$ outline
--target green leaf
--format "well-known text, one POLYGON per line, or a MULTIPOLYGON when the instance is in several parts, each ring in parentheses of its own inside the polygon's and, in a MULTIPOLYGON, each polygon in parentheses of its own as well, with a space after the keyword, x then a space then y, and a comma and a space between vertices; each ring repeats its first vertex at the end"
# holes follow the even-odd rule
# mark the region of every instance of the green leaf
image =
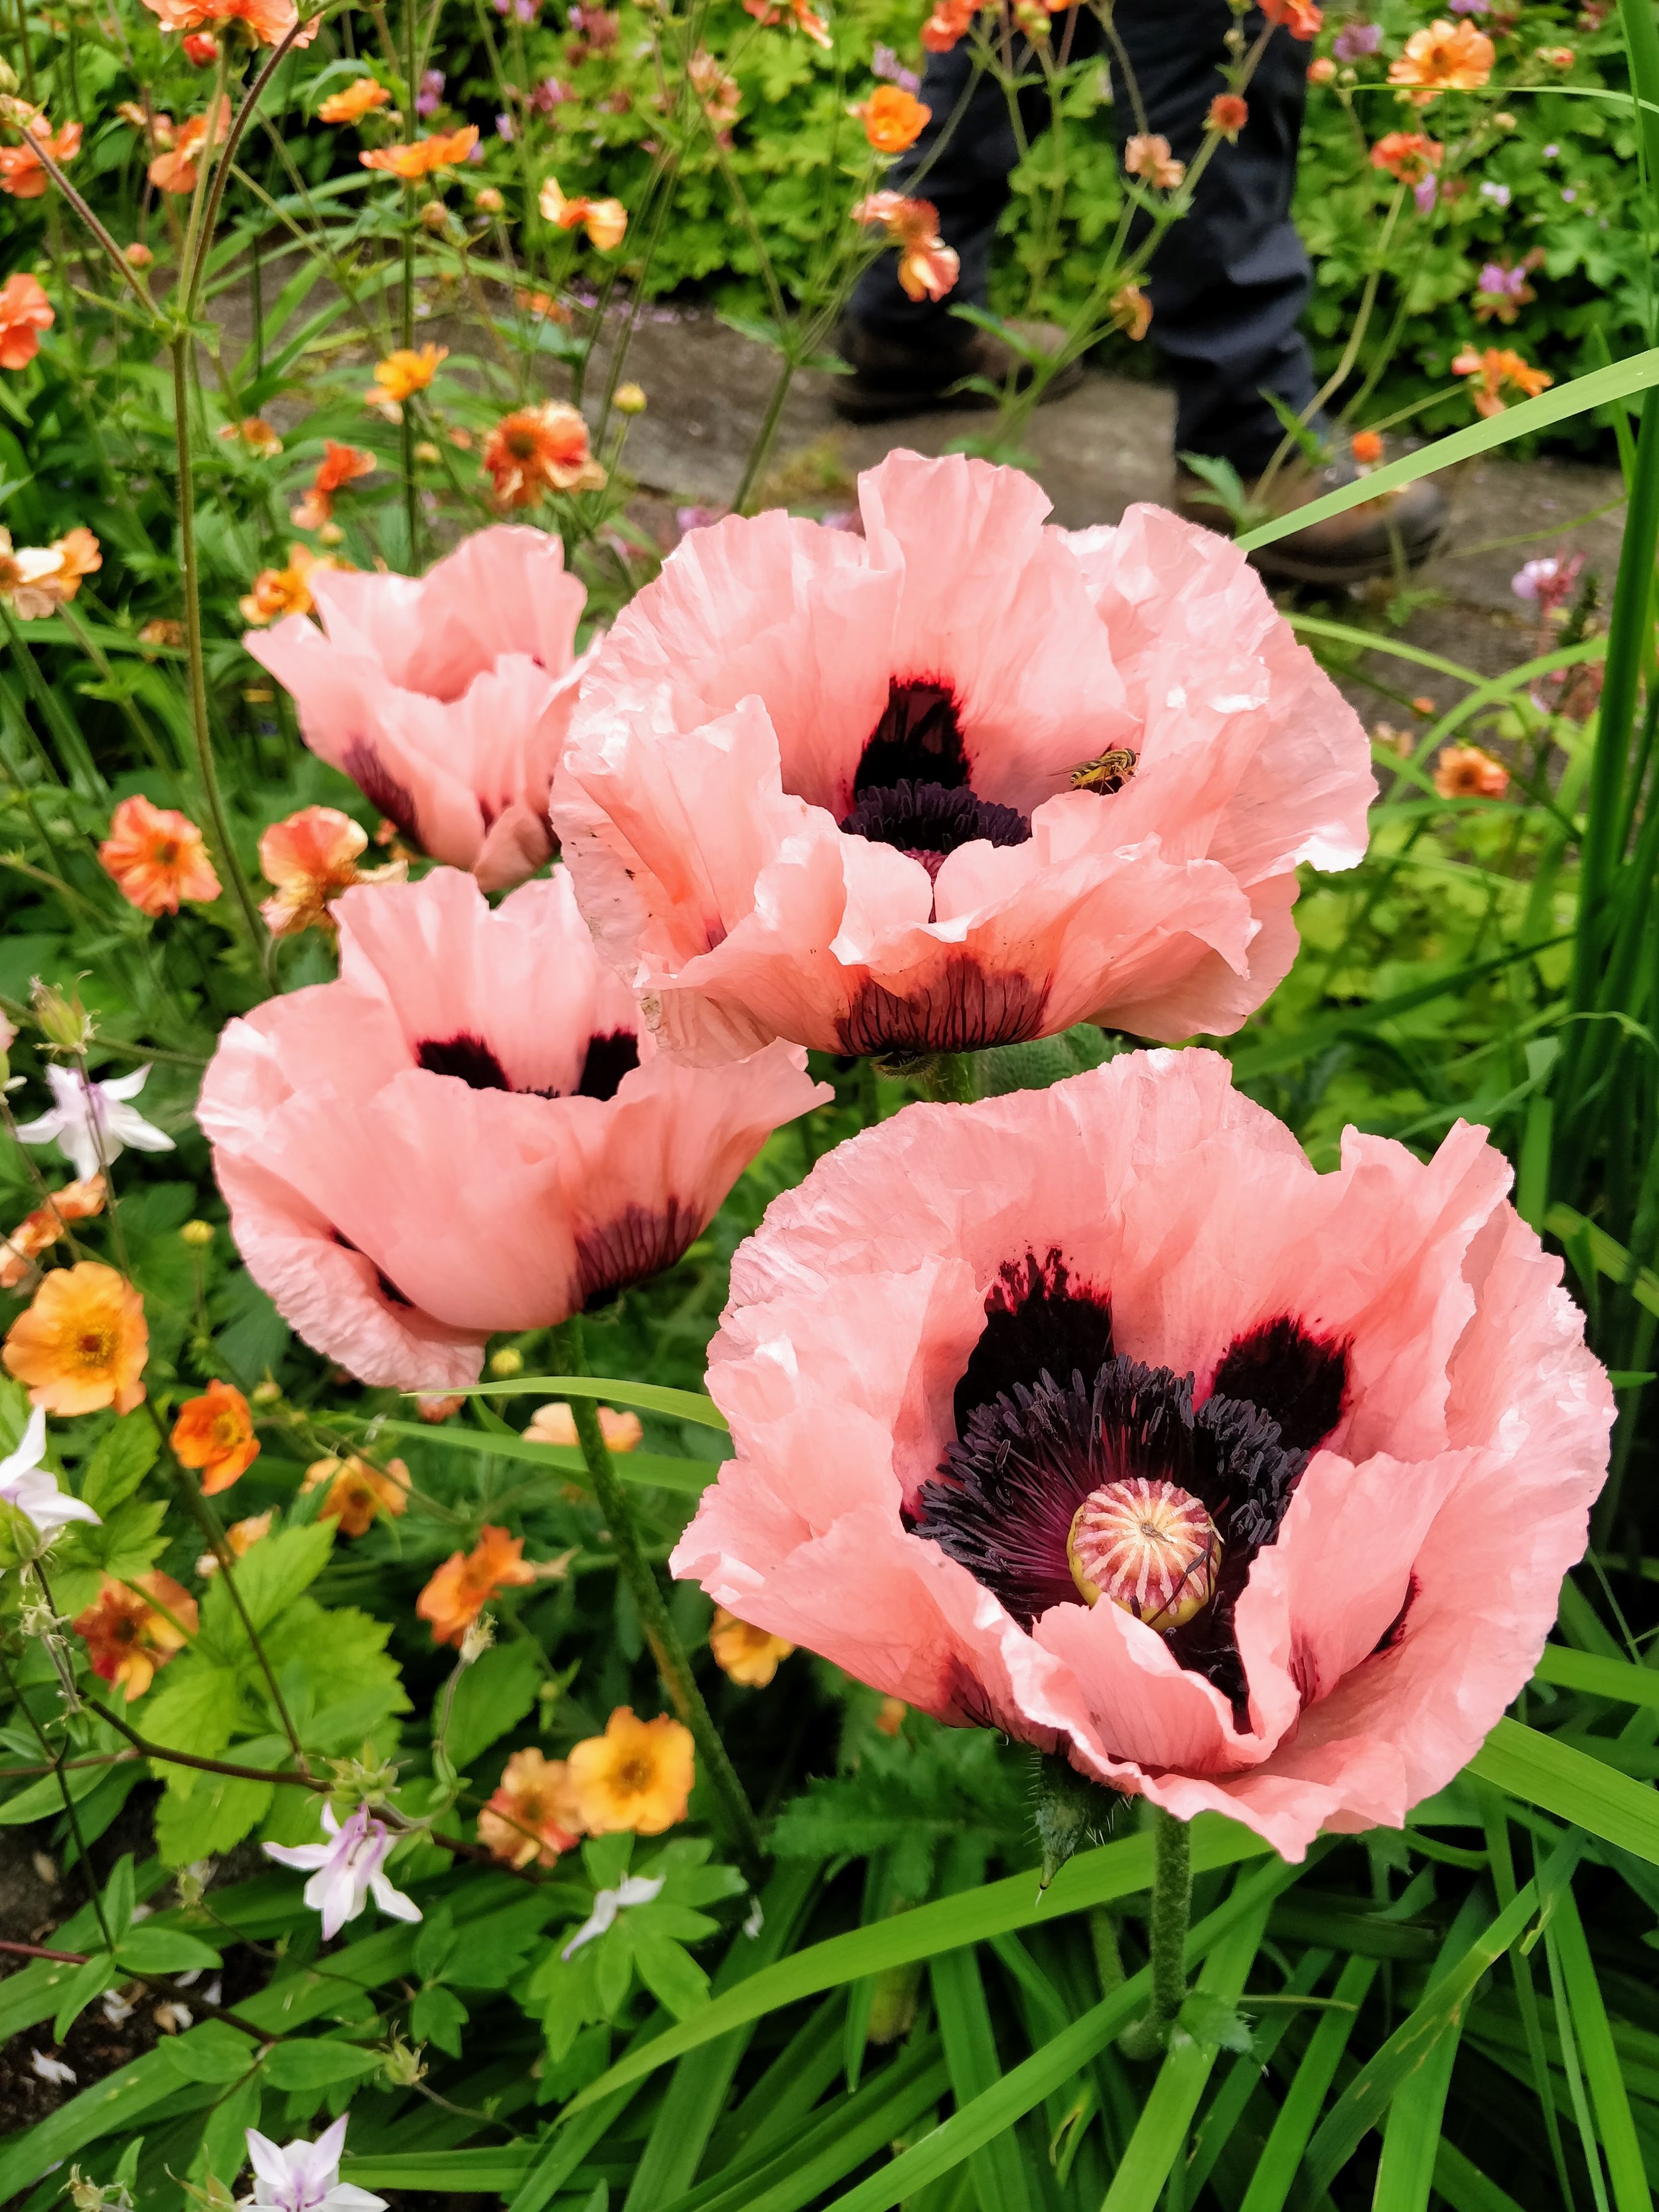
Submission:
MULTIPOLYGON (((234 1564, 235 1589, 256 1634, 264 1630, 308 1587, 326 1564, 332 1547, 336 1524, 330 1521, 319 1521, 270 1534, 234 1564)), ((224 1656, 240 1655, 246 1648, 246 1636, 234 1601, 222 1575, 212 1581, 202 1607, 202 1638, 224 1656)))
POLYGON ((585 1396, 650 1412, 729 1433, 727 1421, 711 1399, 703 1394, 628 1380, 590 1376, 551 1376, 514 1378, 510 1381, 474 1385, 457 1395, 483 1396, 533 1393, 555 1397, 585 1396))
POLYGON ((170 2066, 190 2080, 211 2084, 227 2083, 240 2078, 258 2058, 258 2046, 222 2021, 210 2019, 182 2036, 165 2038, 158 2048, 170 2066))
POLYGON ((162 1796, 155 1814, 156 1851, 167 1865, 179 1867, 200 1858, 222 1855, 238 1843, 262 1820, 270 1805, 273 1785, 233 1778, 204 1775, 187 1798, 169 1792, 162 1796))
POLYGON ((116 1956, 119 1964, 132 1973, 167 1974, 198 1969, 216 1968, 221 1963, 220 1954, 206 1943, 182 1930, 143 1923, 131 1929, 118 1940, 116 1956))
MULTIPOLYGON (((976 1956, 972 1949, 960 1948, 945 1954, 932 1962, 931 1975, 937 2015, 955 2103, 958 2112, 997 2084, 1001 2074, 994 2033, 976 1956)), ((1019 2142, 1012 2133, 1004 2130, 973 2154, 969 2163, 980 2212, 1030 2212, 1032 2198, 1019 2142)))
POLYGON ((61 1997, 53 2024, 53 2040, 60 2045, 72 2024, 87 2006, 121 1978, 112 1956, 105 1951, 93 1954, 75 1972, 61 1997))
POLYGON ((1288 2197, 1324 2100, 1356 2025, 1358 2014, 1379 1969, 1376 1960, 1353 1956, 1346 1963, 1334 1990, 1335 2005, 1320 2018, 1275 2118, 1240 2212, 1279 2212, 1288 2197))
POLYGON ((1595 2115, 1596 2125, 1618 2212, 1651 2212, 1652 2200, 1645 2172, 1642 2149, 1623 2077, 1623 2069, 1591 1955, 1571 1888, 1559 1897, 1551 1925, 1595 2115))
POLYGON ((465 1772, 475 1759, 526 1717, 534 1706, 544 1666, 537 1647, 527 1640, 499 1644, 485 1652, 462 1673, 454 1690, 445 1744, 457 1770, 465 1772))
POLYGON ((1647 1861, 1659 1865, 1659 1795, 1595 1758, 1506 1717, 1500 1720, 1468 1769, 1474 1775, 1647 1861))
MULTIPOLYGON (((145 1708, 145 1734, 152 1742, 201 1757, 217 1757, 227 1748, 236 1723, 239 1702, 239 1679, 236 1669, 219 1663, 202 1651, 191 1650, 182 1654, 167 1669, 145 1708)), ((186 1797, 206 1778, 201 1770, 155 1760, 152 1769, 177 1797, 186 1797)))
POLYGON ((271 2087, 291 2091, 311 2091, 362 2078, 377 2069, 380 2062, 378 2051, 336 2040, 321 2039, 289 2039, 272 2045, 264 2062, 264 2076, 271 2087))
POLYGON ((144 1412, 133 1412, 114 1421, 91 1452, 79 1477, 78 1489, 82 1500, 104 1518, 133 1491, 156 1461, 161 1442, 155 1423, 144 1412))
POLYGON ((418 2042, 431 2042, 452 2057, 459 2057, 462 2051, 461 2032, 469 2017, 465 2005, 452 1990, 436 1984, 417 1992, 410 2012, 410 2033, 418 2042))
POLYGON ((1629 1705, 1651 1707, 1659 1706, 1659 1670, 1622 1659, 1611 1658, 1555 1644, 1546 1645, 1534 1678, 1558 1686, 1629 1705))
POLYGON ((1543 1229, 1565 1244, 1581 1243, 1599 1273, 1618 1284, 1629 1284, 1632 1297, 1650 1312, 1659 1315, 1659 1276, 1636 1264, 1629 1252, 1601 1228, 1568 1206, 1559 1203, 1551 1206, 1544 1216, 1543 1229))
MULTIPOLYGON (((429 1425, 388 1420, 379 1423, 379 1436, 420 1441, 430 1448, 493 1456, 540 1466, 578 1480, 586 1481, 586 1463, 579 1447, 549 1444, 518 1435, 465 1428, 452 1425, 435 1430, 429 1425)), ((635 1451, 613 1455, 614 1470, 625 1483, 672 1491, 688 1496, 700 1496, 717 1473, 716 1466, 708 1461, 635 1451)))
POLYGON ((632 1933, 633 1961, 645 1985, 677 2019, 686 2019, 708 2002, 708 1976, 679 1942, 635 1929, 632 1933))

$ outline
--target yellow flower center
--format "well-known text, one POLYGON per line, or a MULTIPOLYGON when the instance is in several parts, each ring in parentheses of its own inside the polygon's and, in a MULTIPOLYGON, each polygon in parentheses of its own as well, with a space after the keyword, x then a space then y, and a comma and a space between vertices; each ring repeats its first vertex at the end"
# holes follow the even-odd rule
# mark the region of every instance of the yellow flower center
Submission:
POLYGON ((1067 1541, 1067 1559, 1079 1592, 1091 1607, 1103 1597, 1161 1632, 1178 1627, 1201 1610, 1212 1596, 1223 1553, 1215 1526, 1200 1502, 1167 1480, 1133 1476, 1091 1491, 1073 1517, 1067 1541))
POLYGON ((621 1789, 633 1794, 643 1794, 653 1787, 655 1778, 651 1762, 644 1759, 636 1758, 624 1761, 617 1770, 617 1783, 621 1789))
POLYGON ((112 1362, 116 1349, 116 1339, 113 1330, 106 1328, 84 1329, 76 1337, 73 1357, 79 1365, 89 1370, 100 1370, 107 1368, 112 1362))

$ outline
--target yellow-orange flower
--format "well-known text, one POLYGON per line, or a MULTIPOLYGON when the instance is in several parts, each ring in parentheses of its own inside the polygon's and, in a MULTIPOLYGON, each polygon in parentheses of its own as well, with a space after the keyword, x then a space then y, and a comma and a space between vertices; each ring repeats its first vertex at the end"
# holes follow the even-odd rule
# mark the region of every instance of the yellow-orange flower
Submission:
POLYGON ((521 1560, 523 1539, 510 1537, 506 1530, 486 1523, 471 1553, 453 1553, 434 1572, 416 1601, 417 1615, 431 1623, 434 1644, 458 1644, 485 1605, 503 1588, 529 1584, 537 1579, 537 1569, 521 1560))
POLYGON ((879 85, 864 102, 850 106, 848 112, 862 123, 869 144, 877 151, 892 155, 906 149, 915 142, 931 118, 932 111, 913 94, 896 85, 879 85))
POLYGON ((614 1711, 603 1735, 583 1740, 573 1747, 567 1760, 577 1808, 585 1829, 594 1834, 629 1832, 649 1835, 659 1833, 684 1818, 695 1777, 694 1746, 690 1729, 667 1715, 643 1723, 626 1705, 614 1711))
MULTIPOLYGON (((523 1433, 528 1440, 573 1448, 579 1442, 573 1410, 567 1401, 555 1401, 538 1407, 523 1433)), ((619 1413, 602 1404, 598 1410, 602 1440, 612 1453, 628 1453, 636 1449, 642 1438, 642 1427, 638 1415, 631 1411, 619 1413)))
POLYGON ((1261 0, 1262 13, 1269 22, 1283 26, 1292 38, 1304 42, 1312 40, 1322 26, 1322 10, 1310 0, 1261 0))
POLYGON ((1466 19, 1455 23, 1438 18, 1429 26, 1409 35, 1401 56, 1389 65, 1389 82, 1397 86, 1416 88, 1410 95, 1413 105, 1425 106, 1446 91, 1477 91, 1487 82, 1496 59, 1493 41, 1466 19))
POLYGON ((183 1467, 201 1472, 203 1494, 211 1496, 233 1486, 258 1455, 262 1447, 255 1436, 249 1402, 238 1389, 215 1378, 204 1394, 187 1401, 180 1409, 171 1434, 172 1449, 183 1467))
POLYGON ((1477 413, 1486 418, 1506 410, 1505 390, 1514 389, 1525 398, 1535 397, 1554 382, 1550 374, 1531 365, 1512 349, 1488 348, 1480 352, 1467 347, 1455 357, 1450 366, 1454 374, 1470 380, 1470 394, 1477 413))
POLYGON ((380 149, 360 152, 359 161, 366 168, 390 173, 406 181, 413 181, 465 161, 480 135, 477 125, 469 125, 451 133, 435 133, 414 143, 395 144, 380 149))
MULTIPOLYGON (((274 1516, 269 1509, 260 1514, 245 1518, 229 1525, 224 1532, 225 1543, 233 1558, 240 1559, 270 1533, 274 1516)), ((219 1571, 220 1563, 216 1555, 210 1551, 198 1557, 195 1564, 198 1573, 209 1579, 219 1571)))
POLYGON ((250 592, 238 604, 243 618, 252 625, 263 626, 285 615, 311 613, 314 604, 307 579, 316 565, 334 566, 338 564, 301 544, 290 545, 289 565, 283 569, 264 568, 255 577, 250 592))
POLYGON ((931 52, 951 52, 972 26, 974 17, 982 3, 982 0, 936 0, 932 12, 921 29, 921 37, 923 46, 931 52))
POLYGON ((1536 50, 1536 58, 1547 66, 1563 71, 1571 69, 1576 57, 1576 50, 1571 46, 1542 46, 1536 50))
POLYGON ((514 302, 521 310, 542 319, 568 325, 574 319, 571 311, 553 295, 536 289, 522 287, 515 289, 514 302))
POLYGON ((946 246, 939 234, 938 212, 933 204, 885 189, 866 198, 852 210, 852 220, 865 225, 881 224, 898 255, 896 274, 902 289, 914 301, 927 298, 937 301, 953 288, 960 270, 957 252, 946 246))
POLYGON ((533 1863, 547 1869, 580 1839, 581 1825, 566 1761, 548 1759, 532 1747, 515 1752, 507 1762, 500 1784, 477 1820, 478 1837, 496 1858, 521 1869, 533 1863))
MULTIPOLYGON (((144 0, 144 3, 158 17, 163 29, 191 33, 207 22, 242 22, 254 41, 274 46, 287 38, 299 20, 295 0, 144 0)), ((315 37, 321 16, 314 18, 292 41, 295 47, 307 46, 315 37)))
POLYGON ((538 207, 543 217, 567 232, 583 227, 592 244, 601 250, 611 250, 621 243, 627 229, 628 214, 623 204, 617 198, 565 198, 556 177, 550 176, 543 183, 538 198, 538 207))
POLYGON ((53 325, 56 314, 37 278, 21 270, 9 276, 0 289, 0 369, 16 371, 27 366, 39 351, 40 332, 53 325))
POLYGON ((317 110, 319 118, 330 125, 353 124, 372 111, 390 102, 391 93, 374 78, 367 76, 359 77, 344 88, 325 98, 317 110))
POLYGON ((398 349, 378 363, 374 371, 374 384, 364 395, 367 404, 386 411, 395 420, 400 419, 401 404, 416 392, 429 387, 449 349, 428 343, 419 349, 398 349))
POLYGON ((374 454, 330 439, 325 441, 325 452, 311 485, 290 514, 294 526, 307 530, 320 529, 331 520, 334 494, 349 483, 373 472, 378 465, 374 454))
POLYGON ((222 427, 217 434, 221 440, 228 441, 239 438, 250 451, 261 458, 275 458, 283 451, 283 442, 273 425, 260 416, 250 416, 222 427))
POLYGON ((74 1181, 50 1195, 44 1206, 31 1212, 11 1234, 0 1243, 0 1289, 12 1289, 23 1280, 35 1260, 64 1235, 67 1224, 97 1215, 104 1206, 106 1193, 104 1176, 100 1171, 88 1179, 74 1181))
POLYGON ((531 506, 549 491, 584 491, 602 488, 606 480, 605 470, 591 457, 586 425, 579 410, 565 402, 551 402, 518 410, 501 420, 489 434, 481 457, 483 467, 493 478, 496 499, 512 509, 531 506))
POLYGON ((193 192, 198 177, 196 157, 207 147, 211 127, 213 145, 222 143, 230 126, 231 111, 228 98, 221 100, 216 118, 207 114, 192 118, 181 127, 167 149, 150 161, 146 172, 149 181, 160 192, 177 196, 193 192))
POLYGON ((45 196, 51 177, 41 158, 41 149, 59 167, 72 160, 79 151, 82 134, 81 123, 72 121, 53 134, 44 114, 37 112, 25 124, 26 138, 22 144, 0 146, 0 191, 23 199, 45 196))
POLYGON ((780 1665, 796 1648, 786 1639, 745 1623, 723 1607, 717 1607, 708 1639, 716 1662, 731 1680, 744 1686, 764 1687, 771 1682, 780 1665))
POLYGON ((1444 156, 1444 144, 1422 133, 1397 131, 1385 133, 1370 149, 1370 166, 1386 172, 1400 181, 1414 184, 1438 171, 1444 156))
POLYGON ((874 1723, 879 1732, 890 1737, 896 1737, 902 1728, 908 1709, 903 1701, 890 1695, 883 1698, 874 1723))
POLYGON ((1138 342, 1144 338, 1152 321, 1152 307, 1150 300, 1139 286, 1132 283, 1121 287, 1111 297, 1109 303, 1116 327, 1132 341, 1138 342))
POLYGON ((1440 750, 1432 781, 1439 795, 1448 799, 1462 796, 1501 799, 1507 790, 1510 776, 1504 763, 1476 744, 1446 746, 1440 750))
POLYGON ((361 878, 356 860, 367 847, 367 832, 348 816, 332 807, 313 806, 300 811, 268 828, 260 837, 259 857, 262 872, 276 888, 276 896, 262 903, 261 914, 273 937, 294 934, 326 921, 331 901, 361 878))
POLYGON ((1124 149, 1123 164, 1126 172, 1161 190, 1173 189, 1182 181, 1187 169, 1184 161, 1173 157, 1169 139, 1160 134, 1138 134, 1128 138, 1124 149))
POLYGON ((118 1413, 129 1412, 146 1396, 141 1376, 148 1355, 148 1333, 140 1295, 115 1269, 97 1261, 83 1261, 46 1274, 29 1308, 14 1322, 4 1342, 3 1364, 12 1376, 29 1387, 31 1402, 56 1416, 71 1415, 112 1406, 118 1413))
POLYGON ((70 601, 76 597, 81 579, 102 568, 102 556, 99 540, 90 529, 76 526, 55 543, 53 549, 60 556, 60 567, 52 584, 55 593, 60 602, 70 601))
POLYGON ((177 914, 181 902, 208 903, 219 897, 222 889, 198 826, 177 810, 158 808, 141 794, 121 800, 113 811, 109 836, 99 847, 99 860, 126 900, 146 915, 177 914))
POLYGON ((388 1461, 384 1470, 374 1467, 357 1454, 346 1458, 327 1457, 310 1464, 301 1484, 302 1493, 327 1485, 326 1493, 317 1517, 337 1521, 342 1534, 353 1539, 366 1533, 380 1510, 393 1517, 401 1517, 407 1509, 410 1478, 405 1464, 397 1457, 388 1461))
POLYGON ((123 1691, 128 1703, 147 1692, 158 1668, 167 1663, 197 1632, 199 1619, 196 1601, 179 1583, 157 1569, 137 1577, 131 1584, 104 1575, 97 1601, 72 1622, 75 1632, 85 1640, 94 1672, 123 1691))

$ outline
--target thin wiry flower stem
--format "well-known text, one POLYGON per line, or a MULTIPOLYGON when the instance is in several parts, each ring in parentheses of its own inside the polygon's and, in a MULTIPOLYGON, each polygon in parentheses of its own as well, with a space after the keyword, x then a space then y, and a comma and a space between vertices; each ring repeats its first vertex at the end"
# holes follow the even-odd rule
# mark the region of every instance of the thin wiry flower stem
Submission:
POLYGON ((1185 1949, 1191 1906, 1190 1836, 1188 1824, 1159 1808, 1152 1808, 1155 1869, 1149 1922, 1152 1995, 1149 2010, 1121 2038, 1120 2047, 1131 2057, 1152 2057, 1164 2051, 1187 1993, 1185 1949))
MULTIPOLYGON (((588 1398, 574 1395, 571 1403, 579 1443, 623 1572, 636 1605, 646 1638, 674 1711, 693 1735, 703 1770, 723 1802, 744 1872, 754 1885, 763 1873, 764 1850, 757 1819, 696 1681, 687 1651, 672 1622, 664 1593, 641 1543, 635 1520, 601 1431, 597 1406, 588 1398)), ((581 1319, 574 1316, 554 1332, 561 1371, 574 1376, 586 1372, 581 1319)))

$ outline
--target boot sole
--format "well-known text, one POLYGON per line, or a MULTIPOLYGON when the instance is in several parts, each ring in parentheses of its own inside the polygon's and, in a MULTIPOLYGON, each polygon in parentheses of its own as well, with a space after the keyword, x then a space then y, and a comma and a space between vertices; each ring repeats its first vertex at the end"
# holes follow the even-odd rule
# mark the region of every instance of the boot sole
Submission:
MULTIPOLYGON (((832 407, 842 419, 856 423, 872 423, 937 412, 991 411, 1000 403, 985 392, 973 390, 954 392, 941 389, 925 391, 856 385, 852 379, 840 378, 831 396, 832 407)), ((1060 368, 1048 383, 1037 404, 1046 404, 1076 389, 1083 380, 1082 363, 1073 362, 1060 368)))
MULTIPOLYGON (((1267 545, 1246 556, 1267 580, 1300 583, 1313 586, 1354 583, 1391 574, 1395 565, 1392 547, 1357 557, 1352 561, 1281 553, 1277 545, 1267 545)), ((1419 567, 1431 554, 1443 534, 1443 526, 1401 543, 1401 550, 1407 568, 1419 567)))

